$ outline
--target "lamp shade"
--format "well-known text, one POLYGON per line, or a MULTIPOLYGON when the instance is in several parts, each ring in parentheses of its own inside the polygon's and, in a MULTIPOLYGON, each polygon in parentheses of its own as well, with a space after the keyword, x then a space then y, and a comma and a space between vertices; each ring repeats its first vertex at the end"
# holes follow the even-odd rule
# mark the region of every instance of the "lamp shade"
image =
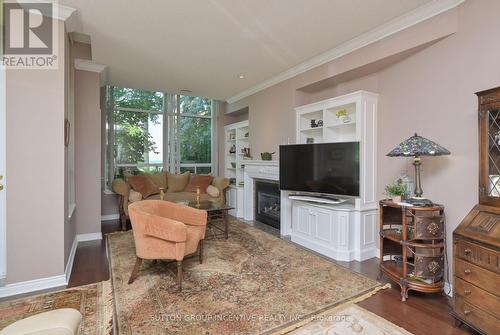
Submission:
POLYGON ((407 157, 434 156, 449 155, 450 151, 430 140, 420 136, 415 133, 415 135, 407 139, 401 143, 390 152, 386 156, 392 157, 396 157, 400 156, 407 157))

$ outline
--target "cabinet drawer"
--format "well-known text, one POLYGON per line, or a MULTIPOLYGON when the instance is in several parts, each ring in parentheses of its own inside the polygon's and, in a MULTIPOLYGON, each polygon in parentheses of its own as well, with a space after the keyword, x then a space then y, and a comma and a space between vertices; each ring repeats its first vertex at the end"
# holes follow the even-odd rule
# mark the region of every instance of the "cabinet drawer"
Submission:
POLYGON ((456 296, 454 302, 454 311, 459 317, 483 331, 489 334, 498 334, 498 325, 500 322, 500 320, 494 317, 489 314, 465 301, 461 296, 456 296))
POLYGON ((458 239, 456 245, 456 256, 469 262, 500 274, 500 252, 490 249, 481 246, 470 242, 458 239))
POLYGON ((454 296, 459 296, 466 301, 471 304, 477 306, 491 314, 497 318, 500 318, 500 297, 495 296, 455 276, 454 296))
POLYGON ((425 239, 423 240, 431 239, 444 239, 444 216, 438 215, 440 216, 432 216, 428 217, 422 216, 416 216, 414 220, 415 223, 412 228, 413 232, 411 237, 414 239, 425 239))
POLYGON ((484 269, 473 264, 462 260, 457 258, 455 261, 455 276, 456 276, 468 282, 473 284, 478 287, 487 291, 490 293, 495 294, 498 292, 498 288, 500 284, 500 275, 490 271, 484 269))

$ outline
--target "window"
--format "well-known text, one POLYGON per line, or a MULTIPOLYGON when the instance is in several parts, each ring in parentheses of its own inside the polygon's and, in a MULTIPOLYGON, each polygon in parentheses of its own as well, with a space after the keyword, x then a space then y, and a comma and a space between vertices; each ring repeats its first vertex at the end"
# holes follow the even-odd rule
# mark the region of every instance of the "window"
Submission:
POLYGON ((188 171, 205 174, 211 172, 212 152, 212 100, 206 98, 185 96, 179 96, 178 134, 178 138, 180 146, 180 172, 188 171))
POLYGON ((123 177, 125 170, 131 173, 164 171, 177 172, 190 171, 196 173, 210 173, 214 168, 213 152, 214 142, 214 101, 207 98, 166 94, 162 92, 152 92, 127 88, 122 88, 109 86, 106 90, 106 128, 107 132, 106 143, 106 184, 109 188, 113 179, 117 177, 123 177))

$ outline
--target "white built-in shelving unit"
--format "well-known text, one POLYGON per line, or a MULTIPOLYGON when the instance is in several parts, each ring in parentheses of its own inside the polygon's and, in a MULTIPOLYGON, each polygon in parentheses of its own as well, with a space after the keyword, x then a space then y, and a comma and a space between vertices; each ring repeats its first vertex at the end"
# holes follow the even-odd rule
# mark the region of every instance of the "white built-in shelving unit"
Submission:
POLYGON ((245 158, 243 148, 250 148, 249 139, 250 141, 249 126, 248 121, 242 121, 240 122, 225 126, 224 131, 225 136, 224 157, 224 176, 235 181, 230 185, 227 196, 227 203, 233 207, 236 209, 229 212, 232 216, 243 217, 243 206, 244 166, 245 158))
POLYGON ((364 260, 378 255, 376 243, 377 237, 377 208, 376 165, 377 133, 377 94, 365 91, 359 91, 302 106, 296 108, 296 144, 312 143, 359 142, 360 146, 359 158, 360 162, 360 184, 359 197, 346 197, 346 202, 339 205, 328 205, 291 199, 288 197, 298 192, 282 191, 281 198, 281 235, 290 235, 292 241, 337 260, 341 261, 364 260), (336 115, 339 110, 345 110, 347 114, 347 120, 336 115), (315 121, 316 127, 311 126, 311 120, 315 121))

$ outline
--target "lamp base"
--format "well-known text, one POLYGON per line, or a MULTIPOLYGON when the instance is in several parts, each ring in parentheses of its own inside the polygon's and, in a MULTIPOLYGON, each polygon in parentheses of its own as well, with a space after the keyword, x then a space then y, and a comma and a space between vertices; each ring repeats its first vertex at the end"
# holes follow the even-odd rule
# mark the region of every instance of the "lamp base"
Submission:
POLYGON ((421 207, 430 207, 434 205, 434 203, 430 200, 425 198, 417 197, 411 197, 413 198, 406 199, 405 202, 410 204, 414 206, 421 207))

